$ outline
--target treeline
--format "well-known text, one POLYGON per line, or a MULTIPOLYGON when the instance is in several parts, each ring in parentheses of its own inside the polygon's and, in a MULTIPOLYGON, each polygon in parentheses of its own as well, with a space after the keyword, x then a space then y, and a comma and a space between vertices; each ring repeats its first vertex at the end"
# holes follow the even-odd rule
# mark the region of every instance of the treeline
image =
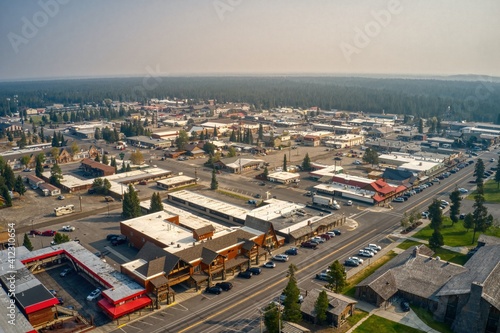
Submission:
POLYGON ((41 107, 56 103, 69 104, 77 104, 102 103, 105 99, 146 102, 148 98, 173 98, 203 100, 216 99, 218 103, 231 102, 245 102, 254 105, 257 110, 284 106, 305 108, 317 106, 324 110, 336 109, 372 113, 388 113, 409 114, 425 118, 433 116, 458 120, 496 121, 500 103, 500 83, 481 81, 463 81, 420 79, 409 79, 342 77, 161 77, 156 88, 148 89, 143 85, 143 78, 131 78, 64 80, 0 83, 0 114, 16 108, 8 99, 17 94, 18 106, 41 107))

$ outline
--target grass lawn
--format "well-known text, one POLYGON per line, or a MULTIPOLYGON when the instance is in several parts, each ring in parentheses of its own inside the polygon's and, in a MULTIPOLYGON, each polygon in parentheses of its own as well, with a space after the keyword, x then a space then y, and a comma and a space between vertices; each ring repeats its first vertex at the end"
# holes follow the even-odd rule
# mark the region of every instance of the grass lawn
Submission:
POLYGON ((363 280, 372 274, 373 272, 386 263, 397 255, 395 252, 392 251, 378 259, 372 264, 355 275, 349 279, 348 279, 346 287, 342 293, 347 296, 354 297, 355 295, 355 286, 363 280))
MULTIPOLYGON (((494 180, 490 180, 485 183, 484 184, 484 198, 486 203, 500 203, 500 188, 499 190, 497 184, 494 180)), ((467 197, 468 200, 474 200, 474 197, 476 193, 476 191, 475 191, 470 194, 467 197)))
POLYGON ((368 315, 368 312, 363 311, 359 309, 355 309, 354 314, 347 318, 347 320, 348 324, 352 327, 353 326, 360 321, 360 320, 368 315))
MULTIPOLYGON (((452 251, 440 248, 441 249, 437 249, 435 256, 439 256, 443 261, 447 261, 461 265, 464 265, 469 258, 466 254, 462 254, 452 251)), ((423 244, 412 240, 406 240, 399 245, 398 248, 405 249, 405 250, 413 246, 421 244, 423 244)))
POLYGON ((416 333, 425 332, 420 330, 394 322, 384 318, 374 315, 372 315, 367 319, 359 326, 354 330, 354 333, 408 333, 416 333))
POLYGON ((412 309, 420 319, 430 327, 442 333, 453 333, 449 325, 448 325, 444 323, 435 321, 433 318, 433 314, 431 313, 427 310, 420 307, 415 306, 411 306, 412 309))
MULTIPOLYGON (((477 244, 477 237, 479 236, 476 232, 476 238, 473 244, 471 244, 473 234, 472 230, 467 231, 463 226, 462 221, 457 222, 452 227, 451 221, 449 217, 443 217, 443 226, 441 230, 441 234, 443 235, 445 245, 455 247, 460 246, 475 247, 477 244)), ((429 240, 433 232, 429 225, 416 233, 413 237, 425 240, 429 240)), ((493 236, 500 237, 500 228, 492 227, 483 234, 493 236)))

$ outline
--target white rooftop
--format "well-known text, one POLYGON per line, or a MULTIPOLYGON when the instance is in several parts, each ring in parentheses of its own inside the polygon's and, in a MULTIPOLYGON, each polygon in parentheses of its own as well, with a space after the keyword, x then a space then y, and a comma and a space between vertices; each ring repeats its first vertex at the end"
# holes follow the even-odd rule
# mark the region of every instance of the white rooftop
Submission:
POLYGON ((171 185, 179 183, 187 182, 188 181, 195 180, 195 178, 183 175, 181 176, 176 176, 169 178, 161 180, 155 181, 158 183, 166 185, 171 185))
POLYGON ((185 190, 175 192, 171 193, 170 192, 169 196, 181 199, 187 202, 200 206, 206 207, 211 210, 215 211, 237 218, 244 220, 249 211, 248 209, 231 204, 215 199, 205 196, 201 195, 197 193, 185 190))
MULTIPOLYGON (((335 178, 345 179, 344 180, 348 181, 348 180, 366 184, 367 185, 372 183, 376 180, 369 179, 364 177, 355 176, 347 174, 337 174, 336 173, 335 178)), ((335 182, 335 179, 332 181, 335 182)))
POLYGON ((303 204, 290 202, 272 198, 274 199, 265 200, 266 205, 254 209, 248 214, 260 219, 269 221, 282 216, 293 212, 306 206, 303 204))
POLYGON ((300 174, 296 173, 284 172, 277 172, 271 173, 267 176, 271 179, 276 179, 285 181, 288 180, 292 179, 296 179, 300 178, 300 174))

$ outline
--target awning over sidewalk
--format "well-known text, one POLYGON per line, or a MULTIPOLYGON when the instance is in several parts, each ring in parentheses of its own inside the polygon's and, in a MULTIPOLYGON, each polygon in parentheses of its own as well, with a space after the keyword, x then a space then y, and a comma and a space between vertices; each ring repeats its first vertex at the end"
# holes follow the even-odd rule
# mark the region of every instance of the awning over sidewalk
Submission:
POLYGON ((98 303, 98 305, 111 319, 116 319, 130 313, 134 312, 147 306, 152 302, 150 298, 145 296, 139 298, 132 301, 127 302, 122 305, 116 306, 108 302, 106 298, 101 299, 98 303))

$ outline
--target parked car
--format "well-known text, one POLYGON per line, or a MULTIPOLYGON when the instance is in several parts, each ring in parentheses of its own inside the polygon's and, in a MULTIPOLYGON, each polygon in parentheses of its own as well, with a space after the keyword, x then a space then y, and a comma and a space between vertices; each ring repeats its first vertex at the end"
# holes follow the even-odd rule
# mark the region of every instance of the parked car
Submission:
POLYGON ((345 259, 344 265, 347 266, 355 267, 359 266, 359 263, 358 262, 353 260, 347 259, 346 261, 345 259))
POLYGON ((121 236, 122 235, 114 234, 109 234, 106 236, 106 240, 111 241, 121 236))
POLYGON ((353 204, 354 203, 350 200, 349 199, 346 203, 347 206, 352 206, 353 204))
POLYGON ((380 251, 382 248, 379 246, 375 244, 368 244, 368 245, 369 248, 373 248, 378 251, 380 251))
POLYGON ((48 230, 44 231, 40 234, 43 236, 54 236, 56 233, 56 231, 52 230, 48 230))
POLYGON ((147 181, 143 180, 139 182, 139 185, 147 185, 147 181))
POLYGON ((378 252, 376 249, 368 247, 365 247, 364 250, 372 252, 375 256, 378 252))
POLYGON ((340 230, 336 229, 332 230, 332 232, 337 236, 342 234, 340 230))
POLYGON ((70 232, 75 230, 76 228, 72 226, 68 225, 64 226, 60 229, 63 231, 67 231, 70 232))
POLYGON ((284 254, 279 254, 272 257, 272 259, 276 261, 280 261, 285 262, 289 260, 289 259, 288 255, 284 254))
POLYGON ((120 245, 126 243, 127 238, 126 237, 121 235, 122 236, 120 236, 116 238, 111 241, 111 244, 114 246, 120 245))
POLYGON ((318 244, 314 242, 306 241, 308 242, 305 242, 301 243, 301 247, 308 248, 316 249, 318 244))
POLYGON ((312 238, 311 237, 310 241, 320 243, 324 243, 325 241, 322 237, 316 236, 312 238))
POLYGON ((56 198, 59 200, 64 200, 65 198, 65 196, 64 195, 60 195, 56 198))
POLYGON ((205 290, 205 292, 218 295, 222 292, 222 289, 220 287, 216 286, 211 286, 213 287, 207 287, 205 290))
POLYGON ((233 288, 233 286, 231 282, 219 282, 221 283, 216 283, 216 285, 214 286, 218 287, 224 291, 228 291, 233 288))
POLYGON ((427 211, 423 211, 425 212, 422 212, 421 216, 423 217, 421 218, 429 218, 429 214, 431 214, 427 211))
POLYGON ((240 271, 237 276, 243 278, 250 279, 252 277, 252 273, 249 271, 240 271))
POLYGON ((461 194, 465 194, 468 193, 468 190, 464 188, 459 188, 458 190, 461 194))
POLYGON ((368 257, 372 257, 374 256, 373 252, 362 249, 360 251, 359 249, 358 256, 368 257))
POLYGON ((255 193, 254 198, 260 199, 261 197, 261 195, 260 194, 256 194, 255 193))
MULTIPOLYGON (((281 303, 283 304, 286 298, 286 295, 285 294, 281 294, 279 298, 280 302, 281 303)), ((297 303, 302 303, 304 299, 304 297, 303 296, 299 294, 297 303)))
POLYGON ((363 264, 363 259, 356 257, 350 257, 347 259, 356 261, 360 264, 363 264))
POLYGON ((393 199, 393 202, 403 202, 405 201, 403 197, 397 197, 393 199))
POLYGON ((96 289, 90 293, 87 297, 87 301, 92 301, 98 298, 101 294, 101 290, 98 288, 96 289))
POLYGON ((449 201, 448 203, 446 200, 442 200, 440 201, 442 205, 447 206, 449 205, 449 201))
POLYGON ((41 231, 37 230, 31 230, 29 234, 32 235, 41 235, 42 233, 41 231))
POLYGON ((331 236, 325 233, 326 234, 321 234, 320 237, 325 240, 329 240, 334 236, 331 236))
POLYGON ((57 291, 52 289, 49 290, 49 291, 52 295, 57 296, 57 291))
POLYGON ((275 268, 276 266, 275 262, 271 261, 267 262, 263 265, 263 267, 268 268, 275 268))
POLYGON ((31 168, 27 168, 22 171, 24 172, 30 172, 33 170, 31 168))
POLYGON ((262 271, 262 269, 258 267, 251 267, 246 270, 252 273, 252 275, 260 275, 260 274, 262 271))
POLYGON ((298 248, 294 247, 293 248, 287 249, 285 252, 286 255, 298 255, 298 248))
POLYGON ((63 277, 64 277, 72 272, 72 269, 70 268, 65 268, 62 272, 61 270, 60 276, 63 277))
POLYGON ((64 304, 64 299, 61 297, 57 297, 59 304, 64 304))
POLYGON ((253 200, 247 200, 249 201, 246 203, 251 204, 255 205, 256 204, 256 200, 255 200, 251 199, 253 200))
POLYGON ((464 215, 463 213, 459 215, 459 219, 462 220, 466 219, 465 218, 465 213, 464 215))
POLYGON ((324 281, 328 281, 329 277, 328 273, 324 272, 322 272, 317 274, 316 275, 316 279, 322 280, 324 281))

